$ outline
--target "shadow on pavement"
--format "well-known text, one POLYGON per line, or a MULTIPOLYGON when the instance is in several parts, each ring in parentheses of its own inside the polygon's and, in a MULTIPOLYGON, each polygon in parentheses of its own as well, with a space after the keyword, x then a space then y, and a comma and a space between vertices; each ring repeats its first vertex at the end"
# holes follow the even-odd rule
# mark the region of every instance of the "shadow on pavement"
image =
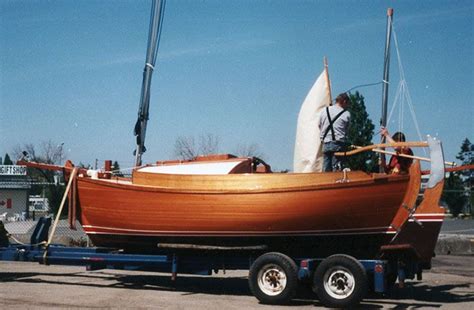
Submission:
POLYGON ((464 303, 473 302, 474 300, 474 292, 468 290, 460 292, 455 290, 462 288, 470 289, 471 283, 451 284, 432 286, 422 283, 413 283, 407 282, 405 288, 395 288, 383 296, 374 294, 368 297, 365 301, 374 304, 383 306, 385 305, 395 309, 416 308, 423 308, 427 307, 438 308, 448 304, 464 303))
MULTIPOLYGON (((175 282, 171 281, 170 276, 161 274, 135 275, 101 272, 54 273, 16 272, 0 272, 0 282, 46 283, 50 284, 92 287, 143 290, 175 291, 185 295, 200 294, 246 296, 251 296, 246 277, 230 277, 229 278, 180 275, 175 282)), ((384 295, 372 294, 360 305, 359 309, 375 309, 386 307, 397 309, 430 307, 437 308, 445 304, 454 304, 462 302, 474 302, 474 292, 469 290, 471 283, 453 284, 430 286, 423 283, 408 283, 404 289, 396 288, 384 295), (459 292, 459 287, 467 290, 459 292)), ((291 305, 296 306, 310 305, 322 306, 310 289, 302 286, 291 305)))
POLYGON ((171 277, 159 274, 141 275, 128 275, 114 273, 100 272, 87 273, 83 272, 73 273, 55 273, 17 272, 13 273, 5 272, 0 272, 0 282, 12 282, 10 281, 29 283, 45 283, 63 285, 75 285, 91 287, 102 287, 123 288, 141 290, 151 290, 174 291, 181 292, 186 295, 198 293, 207 294, 251 295, 248 286, 246 277, 223 278, 215 277, 204 277, 183 275, 178 277, 176 281, 171 281, 171 277), (84 283, 83 279, 91 280, 84 283))

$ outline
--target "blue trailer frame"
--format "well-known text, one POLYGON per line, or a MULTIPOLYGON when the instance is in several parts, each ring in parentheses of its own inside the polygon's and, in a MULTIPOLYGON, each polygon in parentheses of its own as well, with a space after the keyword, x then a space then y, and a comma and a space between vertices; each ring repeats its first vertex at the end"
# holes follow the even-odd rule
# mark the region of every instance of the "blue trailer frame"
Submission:
MULTIPOLYGON (((69 247, 58 245, 50 245, 45 256, 46 248, 40 245, 28 245, 12 244, 7 247, 0 248, 0 261, 36 262, 46 265, 59 265, 84 266, 90 271, 104 269, 112 269, 146 271, 163 272, 171 272, 172 279, 176 278, 178 272, 188 274, 211 275, 212 271, 223 270, 248 270, 257 257, 250 255, 231 256, 227 255, 212 256, 204 255, 181 255, 177 253, 158 255, 129 254, 104 248, 91 248, 69 247)), ((374 292, 385 292, 385 275, 387 268, 387 262, 382 260, 359 260, 368 274, 373 274, 374 292)), ((324 259, 320 258, 293 258, 298 265, 298 279, 302 282, 310 282, 317 265, 324 259)))
MULTIPOLYGON (((0 260, 5 261, 34 262, 47 265, 60 265, 85 266, 87 270, 113 269, 164 272, 170 272, 172 281, 176 279, 178 272, 188 274, 211 275, 212 271, 227 270, 251 270, 252 265, 259 256, 266 253, 247 252, 242 251, 237 254, 224 251, 220 252, 193 251, 193 252, 172 251, 161 254, 132 254, 113 249, 93 247, 89 248, 73 247, 52 244, 45 246, 51 222, 51 218, 41 218, 32 236, 29 244, 11 244, 5 247, 0 247, 0 260)), ((386 276, 391 271, 388 261, 382 260, 358 260, 369 277, 368 281, 373 281, 373 291, 378 292, 385 292, 387 287, 386 276)), ((325 258, 290 257, 296 263, 298 281, 305 283, 312 283, 314 273, 318 265, 323 262, 325 258)))

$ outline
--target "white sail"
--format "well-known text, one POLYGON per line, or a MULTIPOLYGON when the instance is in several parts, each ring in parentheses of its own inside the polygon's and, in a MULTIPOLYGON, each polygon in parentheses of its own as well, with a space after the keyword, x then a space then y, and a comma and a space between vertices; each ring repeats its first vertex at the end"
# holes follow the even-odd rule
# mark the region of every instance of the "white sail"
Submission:
POLYGON ((299 173, 322 172, 322 145, 320 139, 319 120, 320 114, 326 106, 330 106, 330 92, 328 80, 324 70, 314 84, 305 99, 300 110, 298 118, 294 156, 294 172, 299 173))

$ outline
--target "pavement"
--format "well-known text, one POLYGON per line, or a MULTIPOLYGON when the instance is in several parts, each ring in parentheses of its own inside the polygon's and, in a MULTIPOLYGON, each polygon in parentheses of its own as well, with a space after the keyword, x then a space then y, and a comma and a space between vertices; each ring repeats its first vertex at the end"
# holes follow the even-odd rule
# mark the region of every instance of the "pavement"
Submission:
MULTIPOLYGON (((250 293, 247 282, 248 271, 233 271, 208 277, 189 275, 180 275, 175 283, 170 281, 170 274, 109 270, 87 272, 83 267, 45 266, 36 263, 0 262, 0 309, 49 309, 92 308, 109 309, 122 308, 147 309, 151 308, 170 309, 274 309, 275 307, 261 304, 250 293)), ((423 280, 410 282, 402 289, 397 288, 384 295, 369 295, 361 305, 359 309, 404 309, 427 308, 456 309, 474 309, 474 220, 446 219, 443 224, 436 249, 437 257, 433 259, 433 268, 423 274, 423 280)), ((312 309, 322 307, 316 296, 309 290, 302 290, 289 306, 279 306, 278 309, 312 309)))
MULTIPOLYGON (((247 271, 233 271, 208 277, 201 276, 179 275, 176 283, 170 282, 170 274, 112 270, 103 270, 87 272, 83 267, 45 266, 34 263, 12 262, 0 262, 0 308, 7 309, 116 309, 148 309, 152 308, 171 309, 312 309, 323 307, 315 296, 307 290, 303 290, 290 305, 277 307, 260 304, 250 293, 247 283, 247 271)), ((404 289, 397 288, 385 295, 371 295, 360 305, 359 309, 413 309, 417 308, 448 309, 474 309, 474 256, 439 256, 433 260, 433 269, 425 273, 423 281, 408 282, 404 289)))
POLYGON ((444 234, 455 234, 470 235, 474 235, 474 219, 454 219, 448 218, 443 221, 442 229, 441 227, 441 233, 444 234))
POLYGON ((444 220, 438 240, 435 251, 439 255, 474 255, 474 219, 448 219, 450 218, 444 220))

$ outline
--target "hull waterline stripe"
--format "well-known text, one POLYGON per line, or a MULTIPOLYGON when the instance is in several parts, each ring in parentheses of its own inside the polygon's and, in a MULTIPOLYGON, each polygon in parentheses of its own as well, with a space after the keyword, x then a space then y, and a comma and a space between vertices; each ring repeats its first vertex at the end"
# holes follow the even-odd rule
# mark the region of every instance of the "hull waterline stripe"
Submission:
MULTIPOLYGON (((172 233, 176 234, 189 233, 200 234, 204 233, 233 234, 245 234, 252 233, 261 234, 266 232, 246 231, 204 231, 206 230, 198 231, 176 231, 170 230, 166 231, 155 230, 133 229, 123 228, 109 227, 90 225, 83 225, 82 228, 93 228, 101 230, 113 230, 131 232, 150 233, 167 234, 172 233)), ((274 233, 287 234, 328 233, 362 232, 373 231, 377 232, 384 231, 390 229, 390 225, 386 227, 372 227, 360 228, 344 229, 310 230, 306 230, 276 231, 274 233)), ((270 234, 274 234, 271 231, 270 234)))
MULTIPOLYGON (((257 233, 254 231, 241 231, 237 232, 233 231, 167 231, 149 230, 131 229, 111 227, 107 227, 91 225, 83 225, 82 228, 91 228, 107 230, 116 230, 133 232, 154 233, 199 233, 235 233, 239 234, 244 233, 257 233)), ((385 231, 391 227, 387 226, 385 227, 372 227, 362 228, 344 229, 322 230, 313 230, 291 231, 275 231, 275 232, 287 234, 288 233, 322 233, 345 232, 373 231, 385 231)), ((267 233, 266 231, 262 233, 267 233)))
POLYGON ((377 231, 366 231, 354 232, 330 231, 326 232, 322 231, 306 232, 281 232, 281 231, 273 233, 239 232, 197 232, 193 231, 181 232, 159 231, 142 231, 119 229, 115 231, 99 231, 93 229, 101 228, 91 226, 85 227, 83 225, 84 231, 88 234, 103 234, 108 235, 112 234, 123 235, 146 236, 169 237, 179 236, 186 237, 259 237, 263 236, 267 237, 292 236, 321 236, 344 235, 356 235, 379 234, 393 234, 397 231, 388 230, 388 228, 377 231))
POLYGON ((342 233, 320 234, 316 233, 298 234, 243 234, 225 234, 227 235, 219 234, 210 235, 208 234, 191 234, 187 235, 181 234, 180 235, 174 234, 150 234, 128 233, 119 233, 107 232, 91 231, 85 230, 86 234, 101 235, 125 235, 130 236, 153 237, 223 237, 221 238, 228 237, 275 237, 294 236, 329 236, 352 235, 363 235, 386 234, 395 234, 396 231, 367 232, 355 233, 342 233))
MULTIPOLYGON (((443 219, 417 219, 418 222, 443 222, 443 219)), ((409 222, 415 222, 415 220, 411 219, 409 219, 409 222)))
POLYGON ((415 213, 414 216, 428 216, 445 217, 445 214, 443 213, 415 213))

